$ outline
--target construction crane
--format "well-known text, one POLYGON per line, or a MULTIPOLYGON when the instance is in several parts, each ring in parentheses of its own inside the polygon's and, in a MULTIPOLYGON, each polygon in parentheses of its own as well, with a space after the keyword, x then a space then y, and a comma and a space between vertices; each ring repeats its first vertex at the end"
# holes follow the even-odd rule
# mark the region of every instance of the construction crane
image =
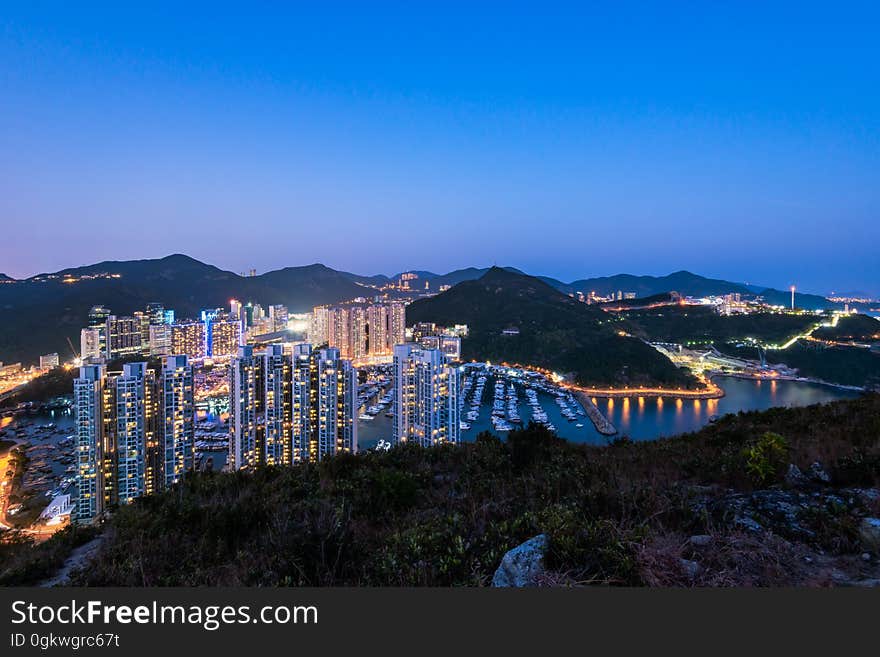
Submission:
POLYGON ((81 361, 80 355, 77 352, 69 336, 66 339, 72 353, 74 357, 75 362, 77 361, 81 361))

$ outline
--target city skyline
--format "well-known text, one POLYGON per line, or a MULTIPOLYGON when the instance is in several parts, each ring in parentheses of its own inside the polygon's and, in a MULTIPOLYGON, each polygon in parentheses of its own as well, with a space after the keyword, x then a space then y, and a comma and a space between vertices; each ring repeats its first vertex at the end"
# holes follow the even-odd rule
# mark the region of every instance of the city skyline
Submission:
POLYGON ((746 8, 640 6, 638 11, 542 6, 539 14, 508 6, 503 13, 466 7, 457 12, 348 7, 343 11, 251 9, 240 15, 212 11, 208 22, 201 9, 55 7, 51 13, 25 6, 9 9, 0 21, 0 73, 4 80, 4 154, 0 161, 0 206, 6 246, 0 248, 0 271, 18 277, 106 259, 108 243, 117 259, 158 257, 181 250, 235 272, 321 262, 334 268, 361 273, 454 269, 497 262, 562 279, 629 273, 655 275, 683 269, 721 278, 816 291, 880 291, 880 264, 874 252, 878 237, 880 110, 875 6, 830 16, 822 7, 784 5, 753 12, 746 8), (328 257, 302 257, 302 244, 320 244, 328 232, 350 236, 328 257), (432 249, 413 259, 411 236, 418 225, 431 230, 432 249))

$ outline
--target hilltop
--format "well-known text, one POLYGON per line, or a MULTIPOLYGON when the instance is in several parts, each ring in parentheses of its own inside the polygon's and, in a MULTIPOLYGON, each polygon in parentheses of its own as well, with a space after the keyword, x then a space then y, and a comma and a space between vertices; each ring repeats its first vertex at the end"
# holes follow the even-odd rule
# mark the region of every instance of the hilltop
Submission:
MULTIPOLYGON (((826 405, 728 415, 695 434, 648 442, 617 441, 605 447, 568 443, 536 425, 512 432, 504 442, 485 432, 473 443, 425 449, 411 445, 384 451, 332 457, 320 463, 236 473, 199 473, 170 490, 117 510, 105 526, 97 555, 84 569, 73 574, 72 584, 95 586, 413 586, 487 586, 506 551, 539 534, 547 536, 546 571, 538 583, 546 585, 755 586, 880 585, 880 538, 870 532, 872 519, 880 515, 880 394, 826 405)), ((0 562, 0 585, 25 585, 51 579, 73 547, 93 538, 90 530, 67 530, 34 548, 8 541, 0 562)))
POLYGON ((460 283, 442 294, 415 302, 407 308, 408 323, 424 321, 447 325, 462 323, 469 326, 469 336, 463 340, 463 359, 515 363, 540 367, 563 373, 573 373, 575 381, 583 385, 630 387, 645 385, 677 387, 696 387, 696 381, 690 374, 677 368, 665 357, 639 339, 620 335, 622 326, 615 317, 564 294, 539 279, 499 268, 492 268, 479 279, 460 283), (516 334, 503 334, 508 329, 515 329, 516 334))

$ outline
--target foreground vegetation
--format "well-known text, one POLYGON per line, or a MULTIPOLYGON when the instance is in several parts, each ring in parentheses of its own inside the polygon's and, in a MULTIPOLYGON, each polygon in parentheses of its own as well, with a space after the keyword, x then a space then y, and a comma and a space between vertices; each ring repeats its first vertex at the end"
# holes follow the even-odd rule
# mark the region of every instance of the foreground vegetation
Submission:
MULTIPOLYGON (((118 510, 106 525, 100 554, 73 578, 77 584, 134 586, 149 585, 487 585, 506 551, 541 532, 549 537, 546 584, 602 583, 636 585, 796 585, 833 583, 829 572, 846 572, 848 577, 865 578, 877 563, 862 561, 857 525, 861 516, 880 513, 880 501, 872 503, 868 491, 880 482, 880 395, 803 409, 780 409, 729 416, 695 434, 653 442, 616 441, 604 447, 569 444, 536 425, 510 434, 506 443, 484 433, 474 443, 430 449, 411 447, 330 459, 320 464, 229 474, 198 474, 174 489, 118 510), (790 462, 806 472, 818 461, 829 481, 813 488, 798 489, 785 477, 790 462), (703 536, 699 549, 689 539, 703 536), (698 564, 687 573, 680 564, 698 564)), ((39 548, 53 554, 53 539, 39 548)))

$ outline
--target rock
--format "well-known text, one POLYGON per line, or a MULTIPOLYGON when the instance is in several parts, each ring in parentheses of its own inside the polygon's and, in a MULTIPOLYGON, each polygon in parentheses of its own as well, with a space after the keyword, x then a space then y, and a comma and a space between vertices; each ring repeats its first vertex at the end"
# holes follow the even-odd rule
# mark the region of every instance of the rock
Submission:
POLYGON ((697 578, 702 571, 702 567, 698 562, 681 558, 683 559, 679 559, 681 568, 687 577, 692 580, 697 578))
POLYGON ((545 533, 532 538, 507 552, 494 575, 492 583, 492 587, 519 587, 536 586, 538 577, 544 573, 544 556, 547 546, 547 538, 545 533))
POLYGON ((811 464, 809 468, 809 478, 817 483, 824 484, 828 484, 831 482, 831 478, 818 461, 811 464))
POLYGON ((713 540, 712 535, 695 535, 690 537, 689 542, 693 547, 705 547, 711 544, 713 540))
POLYGON ((785 477, 785 483, 791 487, 799 487, 808 484, 808 479, 798 467, 794 464, 789 464, 785 477))
POLYGON ((749 516, 744 515, 742 516, 738 516, 734 518, 734 525, 753 532, 761 532, 763 528, 756 520, 749 516))
POLYGON ((860 537, 865 548, 876 553, 880 554, 880 518, 872 517, 867 517, 863 519, 859 529, 860 537))
POLYGON ((862 560, 867 562, 871 561, 871 556, 868 552, 864 552, 861 556, 862 560))

